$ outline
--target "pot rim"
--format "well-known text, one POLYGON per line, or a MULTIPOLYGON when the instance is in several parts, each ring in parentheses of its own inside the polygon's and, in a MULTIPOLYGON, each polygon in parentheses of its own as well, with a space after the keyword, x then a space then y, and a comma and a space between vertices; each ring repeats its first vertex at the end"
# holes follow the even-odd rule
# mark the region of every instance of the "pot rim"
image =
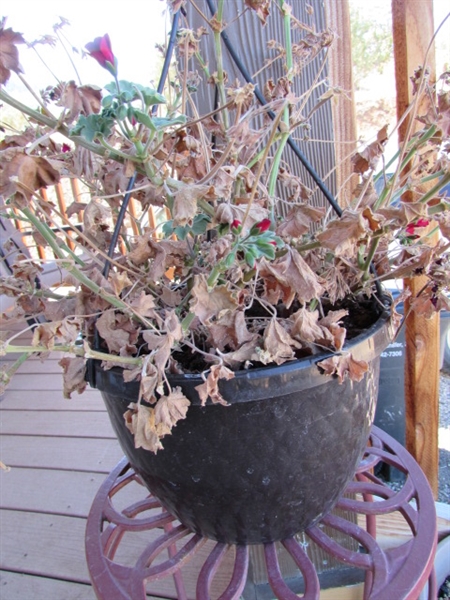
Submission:
MULTIPOLYGON (((375 323, 363 332, 345 343, 343 349, 338 352, 326 351, 307 357, 286 362, 280 365, 272 365, 246 370, 235 371, 235 378, 219 381, 219 389, 225 400, 231 404, 258 400, 292 393, 332 382, 336 383, 336 376, 325 375, 318 367, 317 363, 332 356, 345 354, 350 351, 358 360, 363 360, 369 363, 376 359, 392 340, 395 332, 390 320, 390 298, 383 297, 384 308, 375 323)), ((91 386, 112 395, 134 399, 138 397, 140 383, 136 381, 124 383, 123 378, 123 368, 115 367, 108 370, 102 368, 100 360, 88 360, 87 379, 91 386)), ((179 375, 168 375, 168 381, 172 387, 180 386, 193 405, 202 405, 195 387, 205 382, 200 373, 187 373, 179 375)), ((207 405, 212 403, 208 398, 207 405)))

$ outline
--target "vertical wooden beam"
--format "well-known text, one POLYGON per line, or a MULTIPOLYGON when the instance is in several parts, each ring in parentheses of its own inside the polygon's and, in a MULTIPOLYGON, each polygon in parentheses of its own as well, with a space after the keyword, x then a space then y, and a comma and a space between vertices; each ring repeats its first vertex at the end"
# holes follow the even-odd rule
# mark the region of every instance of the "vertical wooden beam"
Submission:
MULTIPOLYGON (((438 487, 438 468, 439 462, 438 445, 439 369, 439 315, 428 320, 411 313, 406 322, 405 386, 406 420, 406 446, 419 463, 426 475, 436 498, 438 487)), ((392 6, 394 49, 397 95, 397 115, 401 116, 412 100, 412 86, 409 78, 419 66, 423 66, 427 49, 433 34, 433 0, 392 0, 392 6)), ((413 296, 419 292, 427 281, 423 278, 419 277, 405 281, 405 286, 409 287, 413 296)), ((427 58, 427 66, 431 74, 431 80, 435 81, 435 69, 434 48, 427 58)), ((399 140, 403 141, 408 124, 406 121, 399 130, 399 140)), ((405 303, 405 315, 410 307, 405 303)))
POLYGON ((353 86, 353 70, 351 50, 351 37, 350 10, 348 0, 342 0, 338 3, 334 0, 325 0, 324 4, 327 24, 336 34, 336 38, 329 52, 329 76, 331 84, 343 88, 346 93, 339 97, 338 102, 332 102, 333 127, 334 133, 336 165, 336 185, 338 192, 339 204, 343 207, 348 205, 352 197, 352 193, 358 183, 358 178, 353 172, 352 155, 356 149, 357 133, 353 86))

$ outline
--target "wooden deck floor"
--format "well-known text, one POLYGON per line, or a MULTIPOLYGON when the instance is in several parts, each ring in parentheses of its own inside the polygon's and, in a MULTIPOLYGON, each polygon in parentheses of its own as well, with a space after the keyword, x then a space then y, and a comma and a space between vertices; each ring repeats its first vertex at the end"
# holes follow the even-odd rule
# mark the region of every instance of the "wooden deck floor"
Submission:
POLYGON ((85 520, 98 487, 122 455, 109 423, 105 409, 98 392, 90 391, 72 400, 64 399, 61 390, 61 378, 58 355, 43 363, 38 360, 31 360, 23 364, 0 402, 0 424, 1 428, 0 459, 12 469, 8 472, 0 471, 0 599, 5 600, 28 599, 33 600, 93 600, 95 595, 90 584, 84 551, 85 520))
MULTIPOLYGON (((123 455, 112 431, 105 409, 98 392, 89 391, 71 400, 64 399, 61 390, 62 382, 58 363, 59 357, 55 354, 43 364, 35 358, 23 364, 10 386, 0 400, 0 460, 12 468, 7 472, 0 470, 0 600, 95 600, 95 595, 90 583, 85 559, 84 538, 86 519, 95 494, 105 477, 123 455)), ((345 600, 359 600, 362 596, 361 586, 339 590, 330 590, 323 592, 320 599, 345 600)), ((400 523, 386 522, 380 533, 386 537, 385 544, 392 544, 392 536, 398 538, 405 534, 400 523)), ((175 598, 172 582, 149 592, 160 598, 175 598)), ((441 521, 441 527, 449 527, 448 519, 441 521)), ((1 360, 8 361, 14 358, 9 356, 1 360)))

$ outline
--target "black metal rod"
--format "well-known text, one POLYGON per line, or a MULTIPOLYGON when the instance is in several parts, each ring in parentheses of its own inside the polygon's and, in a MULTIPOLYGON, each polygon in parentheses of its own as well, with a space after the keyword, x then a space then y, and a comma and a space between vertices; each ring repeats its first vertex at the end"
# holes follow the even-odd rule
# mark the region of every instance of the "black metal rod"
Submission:
MULTIPOLYGON (((130 178, 127 186, 127 190, 118 215, 108 252, 108 257, 112 259, 122 225, 129 203, 131 196, 131 192, 135 184, 137 173, 135 172, 130 178)), ((161 74, 157 88, 158 93, 162 93, 168 74, 175 44, 178 29, 179 11, 173 14, 172 26, 165 58, 161 74)), ((107 277, 111 268, 111 264, 110 260, 106 260, 103 271, 103 276, 107 277)), ((154 113, 157 109, 157 104, 152 108, 154 113)))

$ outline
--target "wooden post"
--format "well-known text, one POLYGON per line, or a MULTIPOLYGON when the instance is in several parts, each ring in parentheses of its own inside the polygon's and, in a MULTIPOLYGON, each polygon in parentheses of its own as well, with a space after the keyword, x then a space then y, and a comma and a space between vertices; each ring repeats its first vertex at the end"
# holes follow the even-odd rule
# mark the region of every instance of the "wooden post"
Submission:
POLYGON ((334 0, 325 0, 324 4, 327 23, 337 34, 335 41, 329 51, 329 74, 331 85, 340 86, 346 93, 341 96, 338 101, 331 104, 333 119, 335 159, 336 163, 336 187, 340 204, 342 208, 349 205, 353 191, 358 183, 358 176, 353 173, 352 155, 356 150, 357 133, 353 86, 353 70, 351 50, 351 39, 350 10, 348 0, 342 0, 338 3, 334 0))
MULTIPOLYGON (((438 467, 439 461, 438 446, 439 352, 439 315, 428 320, 411 313, 406 320, 405 388, 406 430, 406 447, 416 459, 426 475, 436 498, 438 487, 438 467)), ((392 6, 394 49, 397 95, 397 115, 401 116, 412 100, 412 86, 409 78, 419 66, 423 66, 426 52, 434 31, 433 22, 433 0, 392 0, 392 6)), ((420 291, 426 282, 426 278, 418 277, 404 282, 414 296, 420 291)), ((433 48, 427 59, 427 66, 431 74, 431 80, 435 81, 435 63, 433 48)), ((407 122, 399 130, 400 141, 404 140, 407 122)), ((410 307, 405 302, 405 315, 410 307)))

